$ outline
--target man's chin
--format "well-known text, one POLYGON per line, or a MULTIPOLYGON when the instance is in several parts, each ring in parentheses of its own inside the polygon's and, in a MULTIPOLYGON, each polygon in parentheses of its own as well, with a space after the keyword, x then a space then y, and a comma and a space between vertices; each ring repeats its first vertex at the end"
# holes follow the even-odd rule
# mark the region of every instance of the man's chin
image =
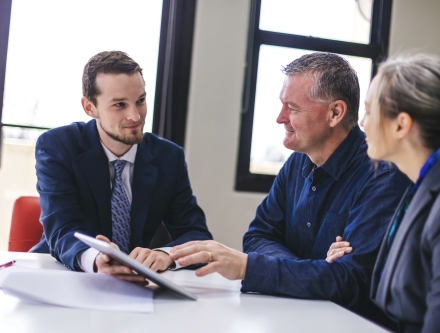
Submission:
POLYGON ((283 142, 284 147, 290 150, 296 150, 295 148, 295 144, 290 140, 288 139, 290 138, 285 138, 283 142))
POLYGON ((128 145, 132 145, 140 143, 143 139, 143 132, 134 131, 128 135, 117 135, 107 132, 106 132, 109 137, 118 142, 128 145))
POLYGON ((120 141, 125 144, 130 145, 138 144, 142 141, 143 137, 143 135, 137 135, 135 136, 122 138, 120 141))

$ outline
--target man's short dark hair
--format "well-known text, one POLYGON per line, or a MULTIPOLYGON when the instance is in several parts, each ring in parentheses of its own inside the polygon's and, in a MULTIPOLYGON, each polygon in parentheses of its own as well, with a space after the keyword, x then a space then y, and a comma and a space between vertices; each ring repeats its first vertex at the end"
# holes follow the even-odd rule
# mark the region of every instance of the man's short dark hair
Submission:
POLYGON ((314 78, 314 85, 308 93, 308 98, 313 101, 330 103, 336 100, 343 100, 347 105, 347 115, 346 120, 350 129, 356 126, 358 121, 358 115, 360 92, 359 84, 357 74, 346 60, 340 56, 332 53, 318 52, 301 56, 289 64, 282 70, 285 75, 290 76, 300 74, 311 74, 314 78))
POLYGON ((99 73, 109 74, 107 73, 116 74, 132 74, 138 71, 142 75, 142 68, 124 52, 120 51, 103 51, 90 58, 84 68, 82 80, 82 84, 83 96, 88 98, 96 107, 97 103, 97 99, 96 98, 100 93, 96 85, 96 78, 99 73))

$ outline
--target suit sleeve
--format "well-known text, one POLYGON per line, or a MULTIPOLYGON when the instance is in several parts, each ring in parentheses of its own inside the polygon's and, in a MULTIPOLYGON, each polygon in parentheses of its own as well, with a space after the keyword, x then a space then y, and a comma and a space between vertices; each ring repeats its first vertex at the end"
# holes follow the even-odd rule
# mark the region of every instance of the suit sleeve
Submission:
POLYGON ((440 196, 437 198, 436 203, 433 207, 433 211, 435 215, 433 222, 434 228, 429 234, 427 244, 422 244, 422 247, 427 257, 430 258, 432 275, 430 281, 430 287, 426 299, 427 308, 424 319, 422 333, 431 333, 438 332, 440 325, 440 316, 438 315, 440 312, 440 196))
POLYGON ((44 228, 45 237, 47 241, 51 255, 71 269, 77 269, 75 262, 76 254, 81 251, 89 248, 87 245, 77 240, 73 235, 74 232, 80 230, 86 230, 84 218, 80 210, 78 199, 78 194, 75 185, 73 173, 69 159, 64 147, 52 133, 46 132, 39 137, 36 146, 36 160, 37 190, 40 196, 41 218, 44 228))
POLYGON ((208 230, 204 213, 202 209, 198 206, 196 198, 193 194, 190 183, 186 164, 183 151, 180 148, 177 161, 178 169, 178 174, 174 192, 165 216, 164 223, 171 236, 173 241, 165 246, 173 246, 182 244, 194 240, 208 240, 212 239, 212 235, 208 230))
POLYGON ((327 263, 324 258, 319 260, 283 257, 277 255, 289 251, 284 245, 284 232, 285 218, 282 214, 284 198, 280 192, 284 191, 282 178, 276 181, 268 197, 259 207, 256 216, 244 238, 244 251, 249 254, 245 280, 242 285, 242 291, 249 291, 280 295, 286 295, 300 298, 330 300, 348 307, 355 309, 367 299, 372 271, 381 242, 387 226, 408 181, 403 175, 395 170, 379 170, 367 180, 351 208, 346 226, 343 235, 343 239, 349 241, 354 249, 351 253, 332 263, 327 263))

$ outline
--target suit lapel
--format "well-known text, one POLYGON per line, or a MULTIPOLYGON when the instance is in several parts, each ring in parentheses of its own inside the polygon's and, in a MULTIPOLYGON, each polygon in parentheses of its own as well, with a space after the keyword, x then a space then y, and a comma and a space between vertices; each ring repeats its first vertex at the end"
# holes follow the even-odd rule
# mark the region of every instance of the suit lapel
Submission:
POLYGON ((97 204, 100 225, 102 234, 111 239, 112 235, 111 208, 111 197, 110 180, 108 159, 101 145, 98 132, 96 126, 96 121, 92 120, 87 123, 84 130, 79 144, 85 151, 78 156, 78 158, 89 185, 97 204))
MULTIPOLYGON (((399 258, 401 251, 412 225, 417 222, 417 217, 432 200, 433 196, 433 192, 438 192, 439 188, 440 168, 440 163, 437 163, 423 181, 412 200, 397 232, 387 258, 384 258, 384 246, 388 233, 386 235, 378 259, 378 265, 380 259, 384 268, 383 274, 378 283, 378 287, 376 297, 377 302, 381 304, 386 305, 387 296, 389 292, 390 286, 395 268, 399 258), (385 267, 383 265, 383 260, 386 259, 385 267)), ((377 267, 376 268, 381 269, 381 267, 377 267)))
POLYGON ((146 248, 147 244, 143 244, 142 235, 145 227, 150 205, 153 195, 157 180, 158 168, 150 164, 153 158, 145 140, 138 144, 134 169, 132 188, 131 222, 131 247, 133 248, 138 246, 146 248))

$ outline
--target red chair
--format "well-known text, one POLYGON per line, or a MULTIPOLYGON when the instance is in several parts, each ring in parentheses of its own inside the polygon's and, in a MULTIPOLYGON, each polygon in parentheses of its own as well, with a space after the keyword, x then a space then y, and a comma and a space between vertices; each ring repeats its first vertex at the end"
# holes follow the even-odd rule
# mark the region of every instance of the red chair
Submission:
POLYGON ((8 251, 21 252, 27 252, 40 241, 43 231, 42 225, 39 221, 40 213, 39 197, 29 196, 23 196, 16 199, 13 208, 8 251))

